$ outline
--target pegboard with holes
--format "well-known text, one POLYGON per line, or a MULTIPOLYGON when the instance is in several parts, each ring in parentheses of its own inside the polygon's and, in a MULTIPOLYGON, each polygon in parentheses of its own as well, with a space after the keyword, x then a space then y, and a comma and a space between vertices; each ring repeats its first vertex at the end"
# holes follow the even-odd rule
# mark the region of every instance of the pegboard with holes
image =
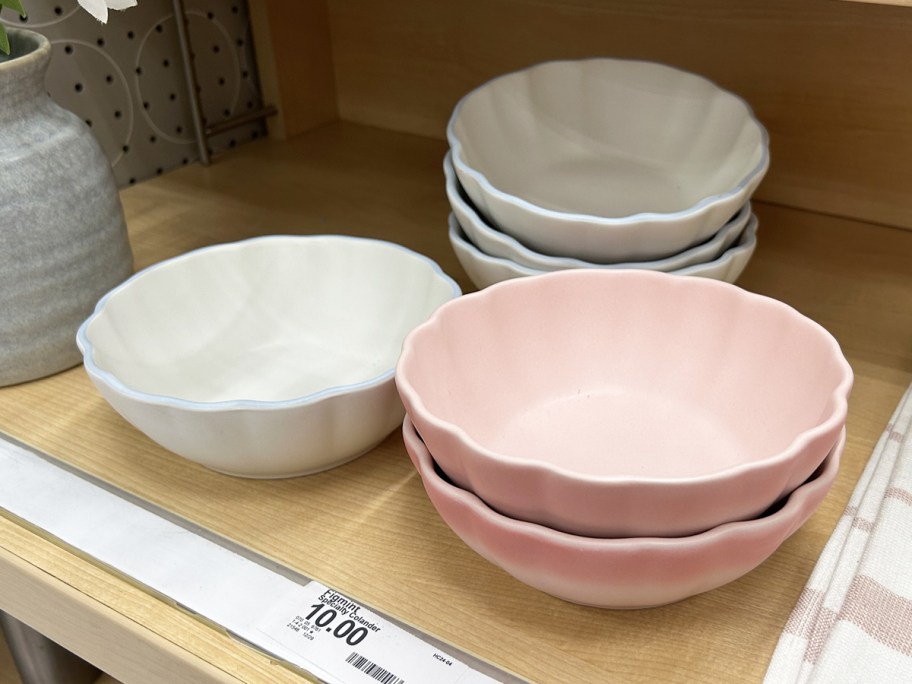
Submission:
MULTIPOLYGON (((19 26, 43 33, 52 42, 52 58, 47 79, 48 90, 53 99, 85 120, 110 159, 118 186, 129 185, 199 159, 191 106, 172 2, 165 0, 142 0, 133 8, 109 13, 108 24, 101 24, 79 7, 76 0, 26 0, 27 19, 21 20, 7 9, 0 18, 7 26, 19 26)), ((184 0, 188 33, 193 51, 199 101, 204 124, 213 125, 262 107, 246 0, 184 0)), ((265 124, 261 119, 207 138, 210 154, 216 154, 265 134, 265 124)))

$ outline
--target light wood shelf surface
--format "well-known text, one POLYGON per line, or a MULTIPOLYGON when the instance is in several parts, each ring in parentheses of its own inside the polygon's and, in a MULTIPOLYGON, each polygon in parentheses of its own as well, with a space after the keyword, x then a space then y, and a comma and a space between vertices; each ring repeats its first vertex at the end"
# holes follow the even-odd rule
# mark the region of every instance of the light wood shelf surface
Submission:
MULTIPOLYGON (((172 455, 126 424, 95 391, 81 367, 38 381, 0 390, 0 430, 492 662, 538 682, 665 681, 696 682, 760 682, 779 634, 884 425, 912 377, 912 232, 758 203, 759 248, 739 284, 783 300, 827 327, 838 338, 857 375, 848 418, 848 443, 837 484, 814 517, 759 568, 730 585, 671 606, 641 611, 608 611, 568 604, 522 585, 472 552, 445 526, 431 506, 395 432, 365 457, 320 475, 286 480, 254 481, 218 475, 172 455)), ((433 258, 468 291, 472 289, 446 239, 447 208, 441 166, 446 144, 440 140, 337 122, 285 143, 265 140, 240 147, 208 168, 193 166, 129 188, 122 193, 138 268, 204 245, 272 233, 339 233, 377 237, 399 242, 433 258)), ((293 682, 302 677, 115 575, 60 547, 17 521, 0 518, 0 608, 32 625, 123 682, 188 681, 293 682)))

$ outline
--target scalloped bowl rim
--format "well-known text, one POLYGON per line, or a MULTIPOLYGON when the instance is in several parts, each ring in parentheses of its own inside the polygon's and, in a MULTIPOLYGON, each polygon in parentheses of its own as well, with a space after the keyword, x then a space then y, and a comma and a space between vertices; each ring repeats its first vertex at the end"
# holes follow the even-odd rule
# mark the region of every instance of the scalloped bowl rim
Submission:
POLYGON ((89 334, 89 327, 103 312, 108 301, 140 278, 171 264, 204 256, 210 251, 242 250, 246 245, 267 241, 324 239, 349 242, 372 243, 394 249, 406 255, 424 262, 431 267, 433 275, 452 288, 453 298, 461 296, 462 292, 458 284, 442 270, 438 263, 426 256, 397 243, 379 239, 333 234, 317 234, 311 235, 277 234, 253 237, 232 242, 209 245, 160 261, 141 270, 107 293, 99 300, 93 312, 79 327, 76 337, 77 345, 84 356, 84 365, 87 372, 96 377, 121 395, 141 403, 169 407, 193 412, 238 411, 270 411, 302 407, 332 397, 353 393, 381 385, 394 377, 396 365, 380 374, 359 382, 332 386, 298 397, 282 400, 258 400, 242 399, 205 402, 185 399, 168 395, 145 392, 128 386, 113 373, 98 366, 94 358, 94 347, 89 334))
MULTIPOLYGON (((451 242, 456 239, 462 243, 464 250, 478 262, 507 268, 519 276, 531 277, 580 268, 596 271, 622 271, 651 270, 640 266, 628 268, 607 268, 596 266, 563 268, 551 271, 547 271, 522 264, 506 257, 502 257, 488 254, 472 241, 452 211, 449 215, 449 233, 451 242)), ((722 252, 714 259, 689 265, 681 268, 663 272, 672 275, 688 276, 705 270, 726 265, 741 253, 755 250, 758 243, 757 232, 759 228, 759 219, 752 211, 739 236, 722 252)))
POLYGON ((723 89, 710 79, 700 74, 656 61, 606 57, 577 60, 550 60, 499 75, 474 88, 460 98, 453 110, 446 126, 446 136, 452 152, 454 167, 474 180, 485 193, 505 203, 514 205, 528 212, 563 221, 602 226, 606 228, 643 221, 649 221, 673 223, 702 213, 714 205, 729 201, 746 192, 757 176, 765 174, 770 162, 769 147, 769 134, 745 99, 730 91, 723 89), (463 159, 461 143, 455 129, 461 111, 465 104, 474 94, 499 81, 542 66, 549 65, 600 61, 642 63, 679 72, 704 81, 720 91, 726 93, 743 105, 747 121, 757 127, 760 137, 761 156, 757 163, 739 181, 736 185, 726 191, 705 196, 689 207, 673 212, 640 212, 621 217, 607 217, 555 210, 537 205, 523 198, 506 192, 494 186, 482 172, 472 167, 463 159))
POLYGON ((644 270, 616 271, 586 270, 565 270, 495 283, 482 290, 466 294, 441 306, 424 322, 412 330, 404 340, 395 377, 407 414, 414 423, 425 421, 434 428, 460 441, 463 447, 473 452, 479 458, 513 470, 526 470, 579 483, 597 485, 653 487, 688 486, 747 476, 752 472, 776 466, 793 459, 817 438, 844 425, 848 410, 848 397, 854 382, 853 372, 836 339, 821 325, 780 300, 745 290, 735 285, 712 279, 697 278, 644 270), (544 462, 515 455, 505 456, 478 443, 463 427, 440 418, 429 411, 420 394, 412 385, 404 369, 414 351, 414 341, 423 329, 438 325, 441 318, 452 305, 471 306, 475 299, 484 298, 504 288, 521 287, 531 279, 561 278, 574 273, 610 277, 665 278, 684 279, 698 287, 734 289, 749 299, 768 302, 782 309, 787 315, 800 317, 820 334, 842 370, 841 378, 831 394, 835 400, 832 412, 814 426, 799 433, 784 449, 763 458, 737 464, 705 474, 681 477, 596 475, 580 473, 550 462, 544 462), (420 414, 417 422, 413 412, 420 414))
MULTIPOLYGON (((770 521, 792 514, 792 509, 799 506, 820 487, 832 485, 832 481, 838 473, 842 454, 847 442, 847 432, 845 426, 841 428, 838 438, 821 463, 808 479, 783 497, 782 506, 773 512, 745 520, 724 522, 707 530, 695 534, 676 537, 646 536, 640 537, 593 537, 572 534, 537 523, 511 517, 495 510, 476 494, 440 477, 435 468, 440 468, 407 414, 403 422, 403 431, 414 431, 415 440, 426 453, 432 470, 430 474, 441 489, 452 490, 452 496, 457 497, 491 524, 536 537, 549 544, 571 545, 576 546, 582 544, 602 550, 615 546, 627 546, 634 543, 639 548, 647 547, 658 548, 670 546, 674 547, 701 542, 710 539, 732 535, 745 528, 761 525, 768 526, 770 521), (831 476, 829 485, 823 475, 831 476)), ((425 473, 418 471, 423 482, 425 473)))
POLYGON ((606 269, 639 268, 677 272, 689 267, 714 263, 739 243, 740 234, 747 230, 753 211, 750 200, 745 201, 729 220, 705 241, 689 247, 681 251, 658 259, 643 261, 627 261, 604 263, 589 261, 576 257, 554 255, 536 250, 515 237, 489 224, 467 197, 460 196, 466 191, 460 186, 452 161, 452 151, 447 151, 443 164, 447 192, 453 194, 450 203, 456 214, 456 203, 476 226, 479 232, 487 233, 489 241, 498 243, 505 252, 512 252, 529 261, 538 261, 548 264, 548 269, 518 261, 510 257, 487 253, 476 244, 466 227, 459 222, 461 228, 478 250, 490 257, 511 260, 517 265, 543 272, 571 268, 602 268, 606 269), (726 244, 728 239, 727 245, 710 260, 703 258, 687 265, 665 270, 664 266, 699 250, 700 256, 705 256, 703 252, 712 252, 716 241, 720 244, 726 244), (737 235, 730 234, 737 231, 737 235))

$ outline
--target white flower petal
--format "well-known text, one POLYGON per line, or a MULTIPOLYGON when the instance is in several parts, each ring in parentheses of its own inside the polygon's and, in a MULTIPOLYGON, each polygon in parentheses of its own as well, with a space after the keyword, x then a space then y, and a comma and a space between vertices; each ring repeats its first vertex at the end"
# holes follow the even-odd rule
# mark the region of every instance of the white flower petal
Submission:
POLYGON ((100 22, 107 23, 108 13, 108 9, 121 10, 137 5, 137 0, 78 0, 80 6, 81 6, 100 22))
POLYGON ((103 23, 107 23, 108 9, 107 3, 103 0, 78 0, 79 5, 99 21, 103 23))

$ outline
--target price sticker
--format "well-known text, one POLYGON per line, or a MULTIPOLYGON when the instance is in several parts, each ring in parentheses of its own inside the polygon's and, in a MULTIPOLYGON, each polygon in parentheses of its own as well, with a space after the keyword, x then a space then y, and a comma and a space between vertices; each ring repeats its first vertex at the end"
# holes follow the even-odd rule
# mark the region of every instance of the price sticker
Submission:
POLYGON ((343 684, 422 684, 428 682, 439 684, 484 684, 498 681, 478 671, 342 594, 315 582, 310 582, 289 601, 270 613, 258 626, 258 630, 289 651, 288 659, 328 681, 343 684))

